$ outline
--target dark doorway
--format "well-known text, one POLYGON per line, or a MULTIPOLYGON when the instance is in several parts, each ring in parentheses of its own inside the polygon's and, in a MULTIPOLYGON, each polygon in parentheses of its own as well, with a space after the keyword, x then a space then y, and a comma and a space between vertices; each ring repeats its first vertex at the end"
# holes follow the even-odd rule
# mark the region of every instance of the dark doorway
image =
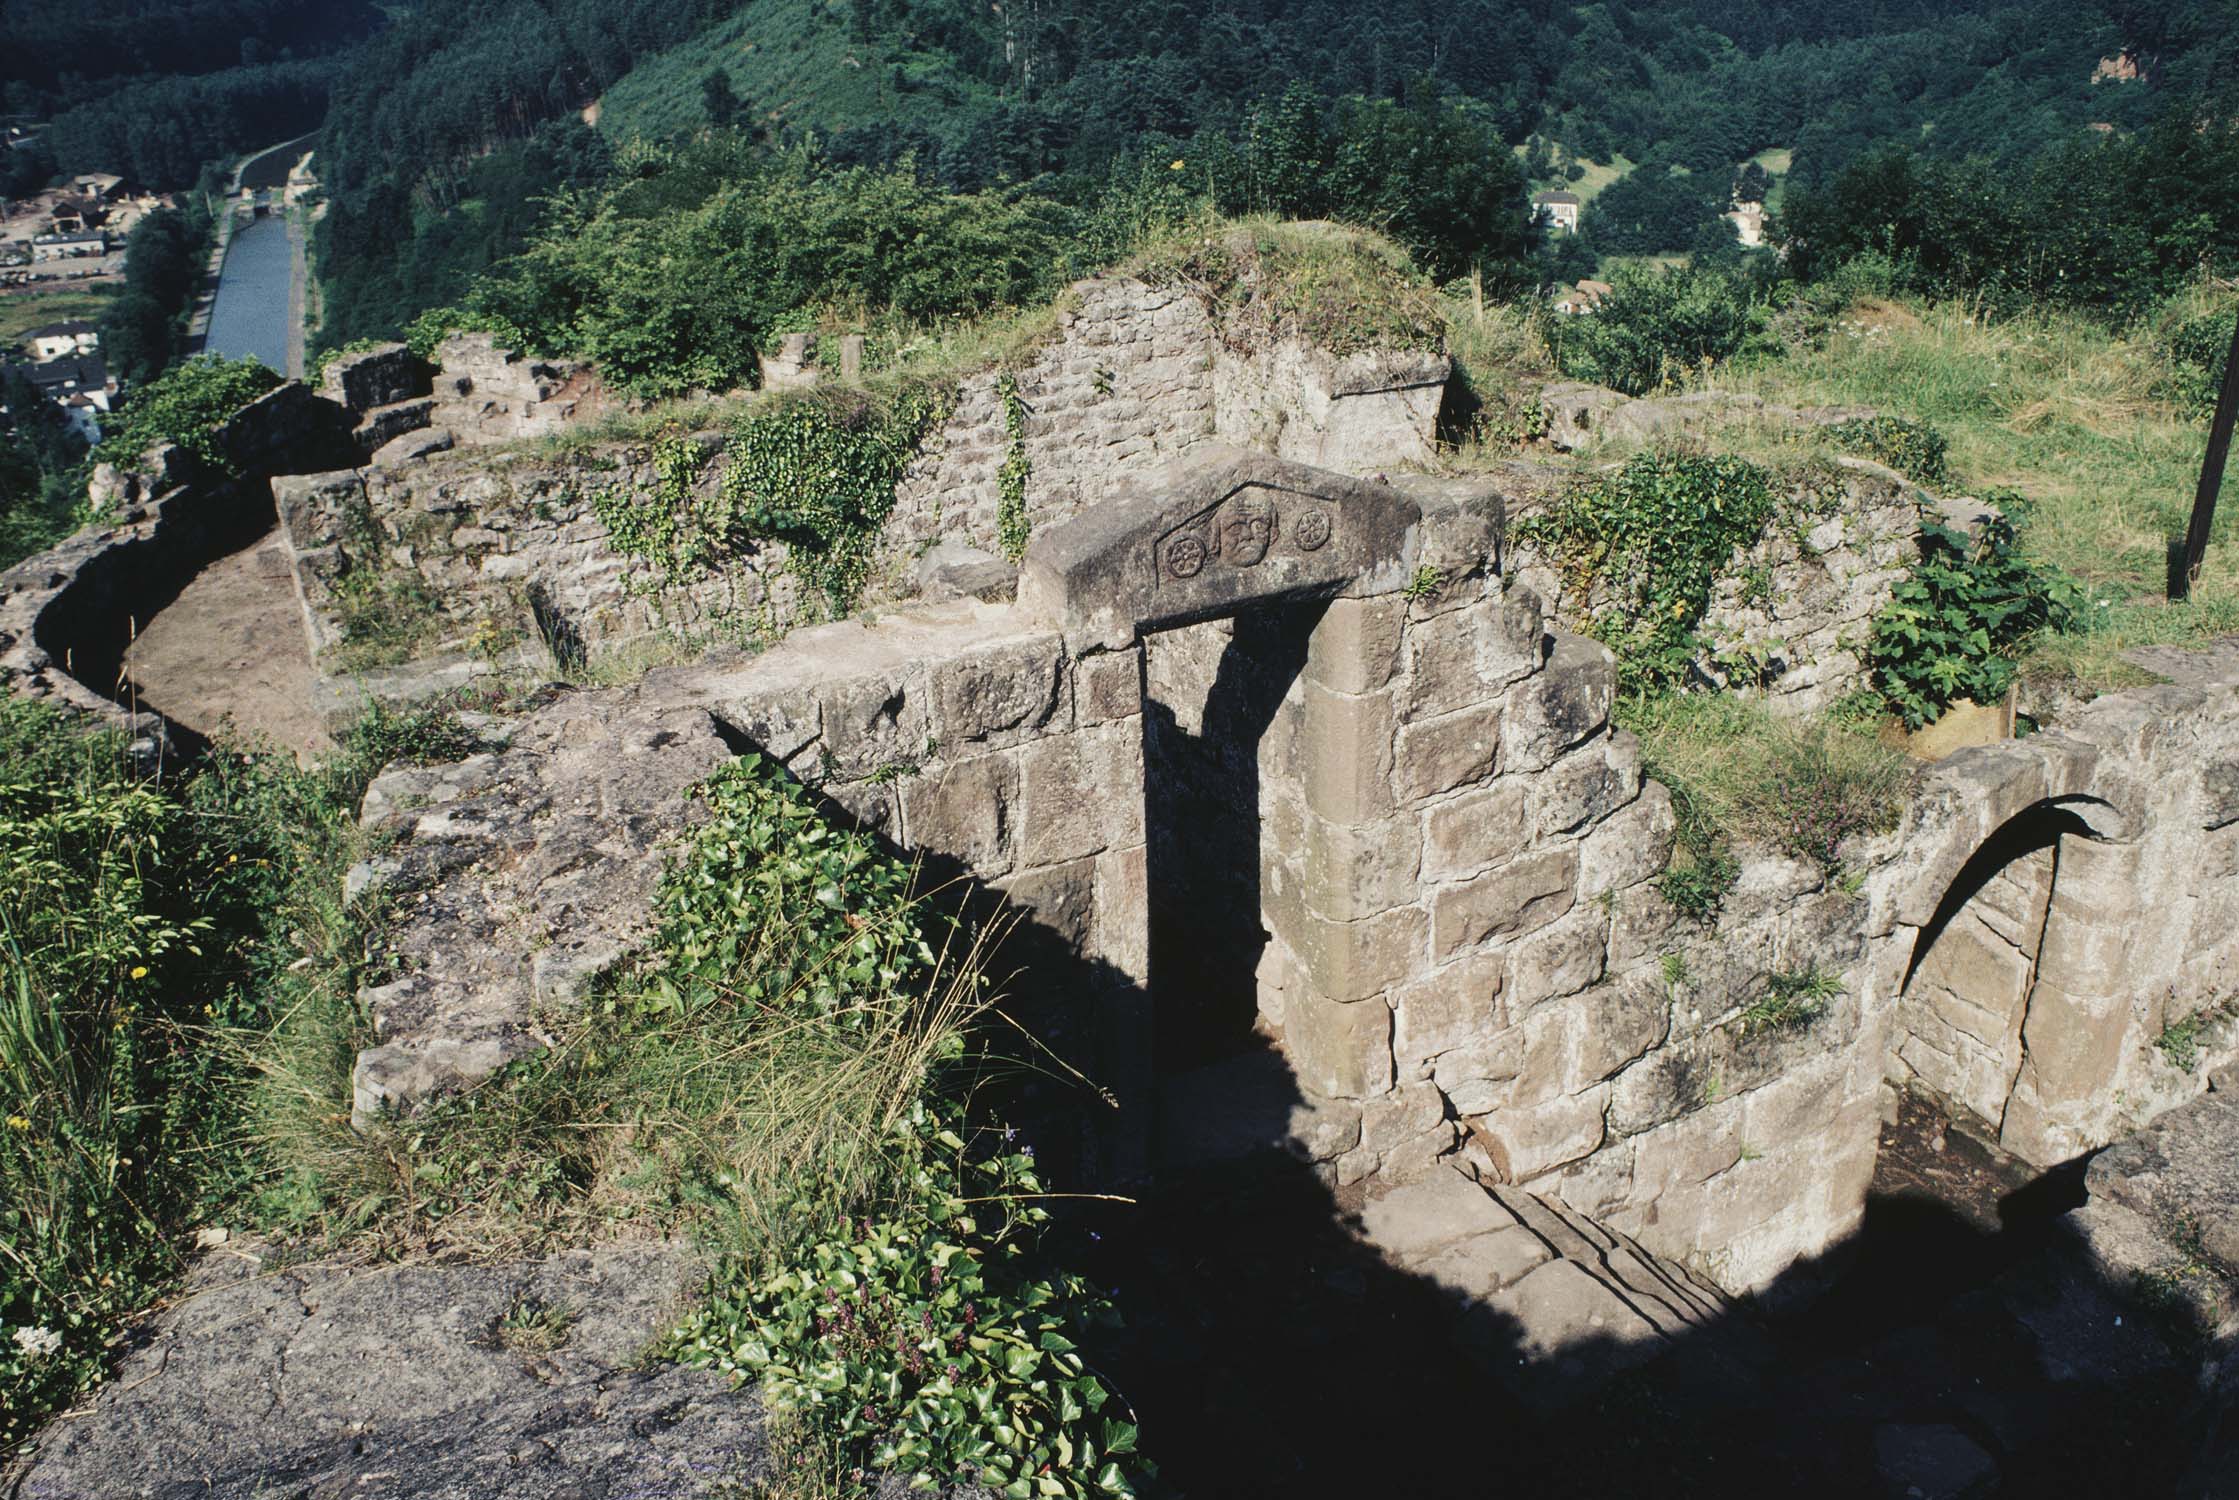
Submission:
POLYGON ((1283 822, 1270 798, 1296 796, 1296 778, 1280 769, 1295 764, 1301 701, 1296 690, 1321 603, 1258 606, 1237 615, 1164 632, 1146 639, 1145 767, 1150 983, 1154 1009, 1157 1065, 1162 1074, 1198 1068, 1254 1047, 1260 972, 1271 936, 1263 919, 1264 859, 1283 822))

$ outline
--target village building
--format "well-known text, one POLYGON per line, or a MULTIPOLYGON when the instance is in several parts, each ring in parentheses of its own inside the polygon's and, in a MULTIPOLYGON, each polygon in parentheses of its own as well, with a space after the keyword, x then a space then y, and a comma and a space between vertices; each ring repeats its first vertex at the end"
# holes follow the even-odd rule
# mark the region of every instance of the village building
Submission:
POLYGON ((1580 279, 1574 287, 1558 295, 1552 305, 1555 312, 1565 315, 1586 315, 1597 311, 1601 302, 1615 290, 1610 283, 1592 279, 1580 279))
POLYGON ((105 236, 98 232, 77 232, 39 235, 31 240, 32 258, 35 263, 86 257, 97 257, 106 253, 107 246, 105 236))
POLYGON ((1739 202, 1723 217, 1734 226, 1738 240, 1744 248, 1760 248, 1766 244, 1765 227, 1765 206, 1761 201, 1739 202))
POLYGON ((26 370, 27 377, 42 394, 67 410, 76 402, 77 408, 106 413, 111 409, 111 399, 118 388, 107 371, 105 360, 97 354, 71 356, 33 363, 26 370))
POLYGON ((43 362, 62 359, 74 355, 94 354, 99 348, 100 337, 97 325, 86 320, 68 320, 31 329, 24 337, 24 345, 35 360, 43 362))
POLYGON ((1579 195, 1565 191, 1549 191, 1537 195, 1534 200, 1536 220, 1559 232, 1577 233, 1583 203, 1579 195))

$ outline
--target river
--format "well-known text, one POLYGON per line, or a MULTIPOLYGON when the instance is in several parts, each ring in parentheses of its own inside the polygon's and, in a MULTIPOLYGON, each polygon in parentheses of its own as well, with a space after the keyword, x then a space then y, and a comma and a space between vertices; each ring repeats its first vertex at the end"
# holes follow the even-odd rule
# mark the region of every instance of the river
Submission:
POLYGON ((203 346, 204 352, 234 357, 253 357, 283 375, 288 373, 291 329, 293 256, 287 220, 277 215, 248 220, 236 226, 226 252, 203 346))

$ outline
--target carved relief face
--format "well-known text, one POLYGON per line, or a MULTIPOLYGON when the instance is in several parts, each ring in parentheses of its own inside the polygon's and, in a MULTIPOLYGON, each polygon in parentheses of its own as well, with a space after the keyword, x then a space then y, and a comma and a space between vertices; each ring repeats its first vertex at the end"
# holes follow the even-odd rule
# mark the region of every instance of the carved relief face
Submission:
POLYGON ((1276 512, 1272 501, 1263 495, 1247 492, 1236 497, 1225 510, 1220 520, 1221 553, 1236 567, 1254 566, 1265 557, 1275 538, 1276 512))

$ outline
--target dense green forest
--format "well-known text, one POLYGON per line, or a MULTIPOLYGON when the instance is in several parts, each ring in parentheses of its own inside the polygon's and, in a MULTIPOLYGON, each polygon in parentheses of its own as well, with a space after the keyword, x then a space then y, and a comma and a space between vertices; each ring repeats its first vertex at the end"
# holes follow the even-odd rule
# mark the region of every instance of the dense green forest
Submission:
POLYGON ((15 123, 38 126, 31 143, 0 159, 0 197, 30 191, 55 173, 114 172, 157 190, 187 187, 209 162, 314 129, 326 118, 329 88, 338 59, 375 31, 382 13, 366 0, 93 0, 75 5, 14 4, 0 8, 0 111, 15 123))

